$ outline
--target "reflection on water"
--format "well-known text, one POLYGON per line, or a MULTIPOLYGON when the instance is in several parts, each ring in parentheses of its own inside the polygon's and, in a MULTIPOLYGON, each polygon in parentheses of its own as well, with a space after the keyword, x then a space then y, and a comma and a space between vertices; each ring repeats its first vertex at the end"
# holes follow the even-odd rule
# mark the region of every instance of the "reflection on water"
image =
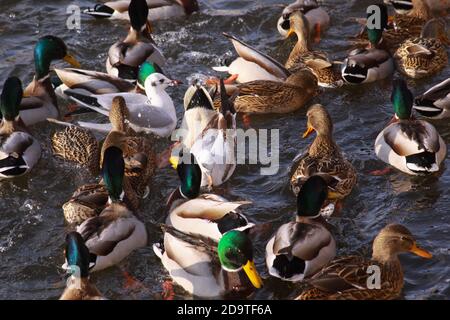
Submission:
MULTIPOLYGON (((340 254, 356 253, 370 256, 370 243, 379 230, 387 223, 398 222, 406 225, 416 236, 421 245, 433 252, 434 258, 428 261, 407 255, 401 257, 405 271, 405 299, 450 298, 449 216, 450 198, 450 175, 446 167, 437 177, 410 177, 394 171, 384 177, 371 175, 371 171, 385 168, 384 164, 377 160, 373 152, 374 138, 392 116, 390 101, 390 80, 365 86, 327 90, 312 102, 321 102, 328 108, 335 124, 335 139, 360 173, 358 186, 346 201, 342 215, 333 222, 340 254)), ((52 157, 48 138, 58 127, 42 124, 33 128, 33 132, 40 140, 44 149, 43 158, 30 176, 13 181, 0 182, 0 298, 54 299, 59 296, 64 285, 64 275, 62 271, 65 226, 61 206, 79 185, 95 181, 88 173, 52 157)), ((200 0, 202 11, 185 20, 161 21, 154 23, 156 41, 168 59, 167 74, 184 82, 184 87, 169 89, 181 118, 182 112, 182 99, 187 82, 200 74, 214 74, 211 67, 219 64, 222 58, 235 55, 231 43, 220 34, 226 30, 283 62, 294 42, 281 40, 276 30, 277 15, 284 0, 243 1, 200 0)), ((62 36, 85 69, 103 70, 108 47, 126 33, 126 23, 82 18, 79 32, 65 29, 66 7, 74 1, 67 0, 56 1, 42 0, 37 7, 32 0, 15 1, 5 0, 0 2, 0 29, 2 40, 0 51, 0 83, 12 72, 28 83, 33 75, 33 45, 38 37, 49 34, 62 36)), ((300 287, 268 277, 264 262, 264 245, 279 225, 291 219, 295 211, 295 200, 288 188, 290 160, 312 140, 299 137, 306 127, 305 109, 289 115, 251 116, 251 128, 280 129, 280 169, 274 176, 261 176, 259 165, 242 165, 237 168, 233 177, 219 192, 229 199, 245 199, 254 202, 244 210, 251 221, 263 225, 255 244, 257 266, 267 281, 265 287, 254 296, 260 299, 281 299, 294 297, 300 287)), ((107 297, 114 299, 161 299, 162 285, 168 276, 149 246, 134 253, 118 267, 93 275, 93 280, 107 297), (129 284, 124 276, 125 271, 139 282, 129 284)), ((348 18, 364 15, 364 8, 373 1, 325 0, 325 5, 332 18, 332 25, 317 48, 328 51, 334 59, 343 59, 349 47, 346 37, 356 34, 359 28, 348 18)), ((177 183, 177 177, 170 168, 158 172, 151 184, 151 192, 139 214, 148 227, 150 244, 162 238, 156 223, 164 221, 164 201, 177 183)), ((438 83, 450 75, 447 70, 431 79, 408 82, 417 94, 433 83, 438 83)), ((446 141, 450 141, 450 127, 445 119, 434 123, 446 141)), ((176 298, 190 298, 175 287, 176 298)), ((162 139, 158 146, 161 150, 169 144, 162 139)), ((87 0, 79 0, 81 7, 92 3, 87 0)), ((99 116, 88 115, 86 119, 103 119, 99 116)), ((61 100, 61 107, 64 112, 67 104, 61 100)), ((238 117, 241 128, 242 119, 238 117)))

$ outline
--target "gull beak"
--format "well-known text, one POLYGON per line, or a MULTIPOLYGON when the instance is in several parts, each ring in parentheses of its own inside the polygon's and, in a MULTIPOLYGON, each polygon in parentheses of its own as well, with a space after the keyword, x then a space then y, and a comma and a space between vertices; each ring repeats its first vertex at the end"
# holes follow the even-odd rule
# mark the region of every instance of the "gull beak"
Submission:
POLYGON ((243 268, 246 274, 254 287, 258 289, 262 287, 263 286, 263 282, 257 271, 257 270, 253 261, 248 261, 246 265, 243 268))
POLYGON ((81 66, 80 64, 72 55, 68 54, 63 58, 64 61, 68 63, 72 66, 76 68, 80 68, 81 66))

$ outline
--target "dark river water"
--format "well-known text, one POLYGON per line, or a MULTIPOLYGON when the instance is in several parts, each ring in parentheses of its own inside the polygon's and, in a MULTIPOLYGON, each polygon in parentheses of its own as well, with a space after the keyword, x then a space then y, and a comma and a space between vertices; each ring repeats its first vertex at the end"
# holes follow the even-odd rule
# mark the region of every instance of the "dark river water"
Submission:
MULTIPOLYGON (((359 177, 358 185, 346 201, 342 215, 334 221, 339 254, 357 253, 368 256, 371 252, 371 241, 380 229, 388 223, 396 222, 406 225, 417 238, 420 245, 432 252, 433 258, 428 261, 408 254, 401 257, 405 275, 404 299, 448 299, 450 295, 450 258, 449 243, 450 173, 448 167, 437 177, 412 177, 394 171, 384 176, 373 176, 369 172, 386 167, 374 156, 373 141, 393 114, 390 98, 391 80, 374 84, 326 91, 313 100, 327 106, 334 121, 336 140, 358 171, 359 177)), ((87 172, 53 157, 50 148, 49 137, 58 128, 48 124, 41 124, 32 128, 44 148, 43 157, 29 176, 17 180, 0 182, 0 299, 57 299, 63 290, 65 276, 62 269, 64 237, 67 230, 61 207, 79 185, 94 181, 87 172)), ((289 2, 280 0, 249 1, 237 0, 200 0, 201 11, 188 18, 154 22, 154 38, 168 59, 167 73, 186 83, 198 73, 214 74, 210 67, 217 65, 224 56, 234 53, 231 43, 220 34, 225 31, 233 34, 282 61, 287 57, 292 43, 284 42, 276 31, 276 22, 282 5, 289 2)), ((111 44, 126 34, 127 22, 99 21, 83 17, 80 30, 67 30, 66 25, 66 7, 71 4, 90 6, 91 1, 49 0, 0 0, 0 83, 12 72, 28 84, 34 72, 32 48, 39 37, 50 34, 62 37, 85 69, 103 70, 107 51, 111 44)), ((257 267, 266 280, 265 287, 254 296, 259 299, 278 299, 291 298, 296 287, 268 277, 264 261, 266 242, 277 227, 291 219, 295 211, 295 199, 289 189, 289 170, 291 159, 312 140, 300 138, 306 126, 305 109, 286 115, 252 116, 249 121, 253 129, 280 129, 280 168, 274 176, 260 176, 260 165, 240 165, 221 193, 230 199, 245 199, 254 202, 244 210, 252 222, 266 224, 255 243, 257 267)), ((93 275, 92 279, 105 296, 112 299, 161 299, 162 283, 169 277, 149 246, 135 252, 119 266, 93 275), (140 282, 140 286, 126 286, 123 269, 140 282)), ((370 0, 326 0, 324 5, 330 14, 332 24, 319 45, 320 49, 327 50, 335 60, 342 59, 350 48, 347 38, 360 30, 348 17, 362 16, 370 0)), ((151 192, 139 213, 148 227, 150 244, 162 238, 156 223, 164 221, 164 203, 171 190, 179 184, 175 171, 167 168, 159 171, 151 183, 151 192)), ((420 93, 428 86, 450 76, 449 69, 432 78, 408 83, 415 93, 420 93)), ((183 108, 182 99, 187 85, 169 90, 181 117, 183 108)), ((446 119, 435 124, 446 142, 450 142, 450 127, 446 119)), ((175 288, 177 299, 191 298, 175 288)), ((61 100, 60 107, 64 113, 67 104, 61 100)))

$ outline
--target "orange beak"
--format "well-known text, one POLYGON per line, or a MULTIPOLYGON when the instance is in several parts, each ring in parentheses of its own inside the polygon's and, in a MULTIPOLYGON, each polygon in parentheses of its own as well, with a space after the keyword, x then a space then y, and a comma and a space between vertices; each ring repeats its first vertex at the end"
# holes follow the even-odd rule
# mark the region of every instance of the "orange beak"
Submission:
POLYGON ((419 247, 414 243, 413 247, 409 251, 421 257, 428 259, 432 258, 432 254, 425 250, 419 247))
POLYGON ((302 137, 305 138, 309 136, 309 135, 315 131, 313 127, 309 125, 308 124, 307 130, 304 132, 302 137))
POLYGON ((295 30, 292 28, 290 28, 287 34, 286 38, 288 38, 293 34, 295 34, 295 30))

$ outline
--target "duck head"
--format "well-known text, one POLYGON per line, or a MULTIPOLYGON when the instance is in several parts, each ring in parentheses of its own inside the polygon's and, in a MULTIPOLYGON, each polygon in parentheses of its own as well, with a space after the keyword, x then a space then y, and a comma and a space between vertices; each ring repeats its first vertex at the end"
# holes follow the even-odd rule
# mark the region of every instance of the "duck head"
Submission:
POLYGON ((408 88, 406 81, 402 79, 398 79, 393 81, 393 89, 391 97, 391 101, 393 104, 396 119, 407 120, 411 118, 412 108, 414 100, 414 97, 412 93, 408 88))
POLYGON ((263 284, 262 280, 258 273, 253 260, 253 247, 251 241, 245 232, 236 230, 232 230, 225 233, 220 240, 218 244, 218 254, 221 265, 224 270, 230 272, 237 272, 243 269, 252 284, 256 288, 261 288, 263 284))
POLYGON ((320 217, 320 211, 328 195, 328 187, 326 181, 321 177, 317 175, 309 177, 307 181, 302 185, 297 197, 297 218, 312 218, 312 219, 320 217))
POLYGON ((212 97, 208 90, 203 86, 199 80, 195 80, 193 84, 189 87, 185 94, 184 99, 184 105, 185 111, 196 108, 203 108, 209 110, 214 110, 214 106, 212 97))
POLYGON ((123 157, 123 153, 121 149, 115 146, 111 146, 105 150, 103 157, 102 168, 102 174, 103 180, 108 191, 109 199, 108 203, 122 202, 124 198, 123 183, 124 174, 125 166, 123 157))
POLYGON ((36 73, 36 78, 39 79, 43 78, 48 75, 51 62, 55 60, 63 60, 76 68, 80 68, 80 65, 74 57, 68 53, 67 47, 63 40, 54 36, 48 35, 39 39, 35 47, 34 52, 34 57, 36 73))
POLYGON ((89 271, 95 264, 90 262, 94 259, 94 255, 91 255, 81 235, 77 232, 71 232, 67 234, 65 242, 65 252, 66 262, 65 267, 70 274, 75 277, 80 278, 85 278, 89 276, 89 271))
POLYGON ((432 255, 427 251, 417 246, 415 238, 407 228, 398 224, 390 224, 382 229, 373 242, 373 258, 378 261, 388 261, 394 258, 396 258, 399 253, 409 252, 427 259, 432 258, 432 255))
POLYGON ((22 83, 19 78, 15 77, 10 77, 4 82, 3 88, 0 99, 0 116, 3 116, 4 120, 8 122, 12 122, 18 120, 19 114, 19 108, 23 95, 22 83))

